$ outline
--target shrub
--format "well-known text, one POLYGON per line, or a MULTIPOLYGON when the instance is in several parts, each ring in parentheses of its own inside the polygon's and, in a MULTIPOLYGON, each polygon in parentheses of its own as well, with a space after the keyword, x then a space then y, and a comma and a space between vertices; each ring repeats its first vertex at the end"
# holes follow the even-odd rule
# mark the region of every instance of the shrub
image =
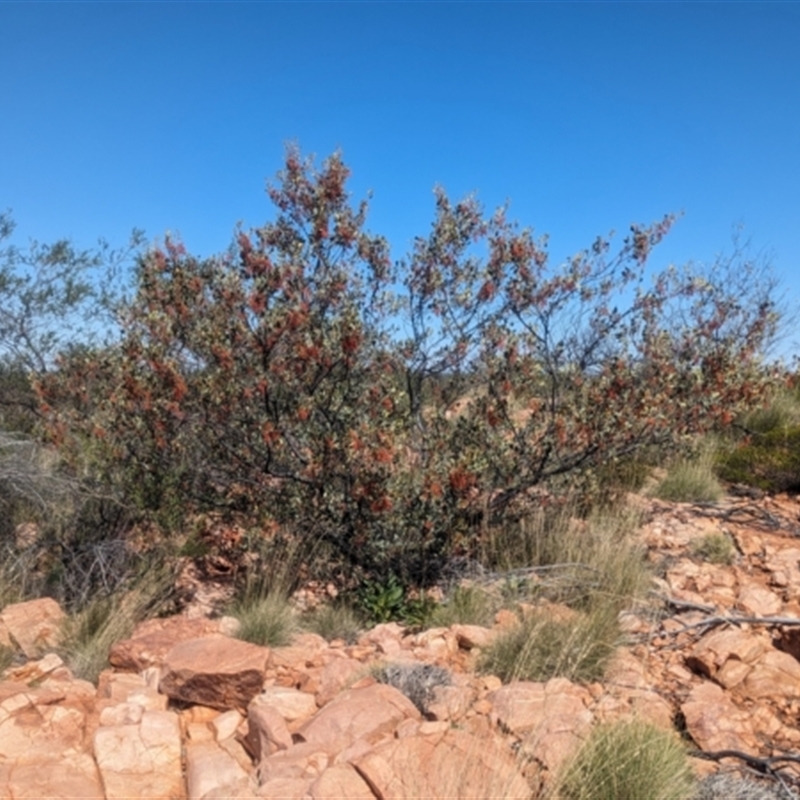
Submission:
POLYGON ((671 216, 649 227, 635 225, 615 255, 603 238, 561 266, 552 266, 543 243, 507 220, 504 209, 487 218, 472 197, 455 204, 438 190, 433 227, 406 258, 392 262, 386 241, 365 231, 367 204, 352 208, 345 187, 348 170, 336 154, 318 170, 291 148, 278 184, 268 189, 278 217, 253 233, 238 231, 234 248, 224 256, 198 260, 170 239, 139 258, 136 295, 118 317, 123 336, 117 345, 66 355, 57 372, 40 377, 37 388, 52 440, 70 454, 92 445, 98 468, 119 482, 143 510, 154 512, 179 497, 185 510, 212 507, 247 512, 266 525, 288 526, 300 537, 323 540, 337 566, 352 577, 397 575, 404 585, 431 583, 452 553, 475 554, 488 527, 519 518, 534 487, 560 488, 567 479, 649 447, 674 448, 688 435, 727 421, 762 394, 767 380, 758 358, 776 323, 770 285, 753 262, 734 256, 704 272, 670 269, 654 276, 651 290, 642 288, 649 255, 674 223, 671 216))
POLYGON ((435 688, 442 686, 449 686, 453 683, 450 673, 445 669, 429 664, 390 664, 379 667, 372 673, 379 682, 393 686, 409 698, 423 715, 428 713, 428 707, 435 698, 435 688))
POLYGON ((777 428, 763 434, 753 435, 727 453, 723 453, 718 460, 717 471, 722 480, 753 486, 768 492, 800 491, 800 426, 788 428, 777 428))
POLYGON ((677 736, 642 721, 630 720, 596 727, 572 760, 566 765, 558 782, 558 796, 564 800, 687 800, 692 796, 694 783, 686 752, 677 736))
POLYGON ((730 538, 723 534, 709 534, 693 544, 692 552, 704 560, 714 564, 727 565, 731 565, 736 557, 736 549, 730 538))
POLYGON ((699 781, 691 800, 784 800, 788 796, 781 787, 764 779, 760 780, 735 774, 719 772, 706 777, 699 781))

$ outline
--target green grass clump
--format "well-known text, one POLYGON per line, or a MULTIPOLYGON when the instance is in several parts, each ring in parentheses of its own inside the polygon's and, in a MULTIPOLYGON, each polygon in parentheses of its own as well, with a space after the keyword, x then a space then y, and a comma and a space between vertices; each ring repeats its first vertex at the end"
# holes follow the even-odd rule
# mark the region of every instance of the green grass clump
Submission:
POLYGON ((693 554, 710 563, 722 565, 731 565, 736 557, 736 548, 730 539, 723 534, 708 534, 693 544, 692 550, 693 554))
POLYGON ((172 571, 151 564, 149 568, 143 569, 138 579, 134 581, 130 588, 113 595, 95 598, 79 611, 70 615, 64 622, 59 653, 76 677, 93 682, 97 681, 100 672, 108 666, 108 654, 111 647, 117 642, 130 636, 136 624, 146 618, 157 615, 168 604, 173 584, 172 571))
POLYGON ((480 586, 457 586, 448 597, 434 609, 430 621, 432 627, 448 627, 455 624, 467 624, 484 626, 488 627, 492 625, 495 615, 501 604, 498 599, 480 586))
POLYGON ((298 625, 296 613, 285 594, 279 590, 261 596, 245 595, 233 605, 231 613, 241 624, 236 636, 244 641, 263 646, 278 647, 288 645, 298 625))
POLYGON ((588 613, 578 613, 570 619, 553 619, 544 614, 533 614, 514 627, 496 637, 480 658, 478 667, 481 672, 496 675, 505 683, 517 680, 546 681, 555 677, 564 677, 576 682, 588 683, 601 679, 620 639, 616 608, 611 604, 599 606, 588 613))
POLYGON ((666 476, 656 487, 652 493, 658 498, 670 502, 718 502, 724 494, 724 490, 715 473, 716 443, 708 439, 702 446, 700 452, 691 457, 678 459, 669 468, 666 476))
POLYGON ((324 605, 306 614, 302 621, 303 627, 312 632, 321 636, 329 642, 340 638, 350 645, 356 641, 364 627, 362 616, 350 605, 339 602, 324 605))
POLYGON ((628 720, 596 727, 573 758, 564 768, 558 781, 557 795, 562 800, 677 800, 689 800, 694 790, 694 781, 685 749, 676 735, 639 720, 628 720))

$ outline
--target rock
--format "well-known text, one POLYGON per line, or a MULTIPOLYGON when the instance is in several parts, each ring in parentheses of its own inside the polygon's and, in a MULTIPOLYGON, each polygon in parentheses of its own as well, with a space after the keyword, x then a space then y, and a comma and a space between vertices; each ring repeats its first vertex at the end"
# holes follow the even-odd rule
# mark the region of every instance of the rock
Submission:
POLYGON ((753 699, 789 699, 800 698, 800 663, 789 654, 774 649, 767 652, 753 667, 745 677, 740 689, 743 696, 753 699))
POLYGON ((247 748, 257 763, 280 750, 288 750, 293 744, 293 740, 284 718, 272 707, 267 703, 260 703, 257 697, 250 705, 248 709, 248 731, 246 739, 247 748))
POLYGON ((203 705, 224 710, 235 709, 245 710, 250 702, 262 689, 269 650, 246 642, 218 635, 190 640, 177 644, 167 653, 162 670, 159 690, 170 698, 193 704, 203 705))
POLYGON ((62 624, 66 616, 56 601, 50 598, 42 598, 6 606, 0 614, 0 622, 8 638, 29 658, 36 658, 46 650, 57 646, 60 640, 62 624))
POLYGON ((29 761, 7 766, 6 770, 0 761, 0 797, 16 800, 77 800, 106 800, 97 766, 93 758, 85 752, 64 752, 47 761, 29 761))
POLYGON ((314 715, 318 709, 315 696, 295 689, 278 686, 267 686, 257 695, 253 699, 250 705, 251 709, 255 705, 268 707, 275 711, 289 724, 305 721, 314 715))
POLYGON ((188 800, 231 800, 235 798, 252 798, 257 787, 254 780, 228 753, 215 743, 209 742, 189 745, 186 749, 186 779, 188 800))
MULTIPOLYGON (((707 677, 716 678, 727 662, 732 661, 745 665, 748 670, 765 653, 771 648, 771 640, 766 633, 737 629, 713 631, 702 638, 694 647, 685 660, 688 667, 694 671, 707 677)), ((726 678, 728 685, 737 678, 741 681, 745 674, 737 665, 733 673, 729 672, 726 678)))
POLYGON ((181 766, 181 743, 180 728, 177 715, 168 711, 147 710, 143 713, 140 723, 99 727, 94 735, 94 754, 102 779, 107 800, 123 800, 161 798, 172 800, 181 800, 185 795, 181 766))
POLYGON ((471 650, 475 648, 485 649, 495 638, 496 634, 493 630, 482 626, 474 625, 457 624, 452 626, 452 630, 456 637, 459 647, 467 650, 471 650))
POLYGON ((340 800, 345 797, 349 800, 375 800, 375 796, 367 783, 356 770, 349 764, 334 764, 326 769, 312 784, 308 790, 308 795, 315 800, 340 800))
POLYGON ((681 706, 681 711, 685 719, 687 730, 700 749, 710 752, 731 749, 747 752, 758 752, 758 742, 752 727, 752 716, 748 711, 738 708, 718 685, 710 682, 704 682, 691 691, 688 698, 681 706))
POLYGON ((318 706, 322 707, 332 700, 336 695, 340 691, 364 672, 365 667, 361 662, 355 659, 345 657, 332 659, 322 670, 319 677, 319 683, 315 698, 318 706))
POLYGON ((451 729, 442 737, 415 736, 388 741, 353 761, 353 765, 377 797, 395 800, 414 800, 418 798, 518 798, 531 798, 532 789, 521 775, 512 756, 494 741, 480 739, 462 731, 451 729))
POLYGON ((230 625, 225 621, 231 619, 212 620, 199 618, 191 619, 180 616, 152 619, 144 621, 138 625, 129 639, 123 640, 113 645, 109 654, 109 663, 117 669, 138 672, 150 667, 161 667, 168 652, 179 643, 224 632, 230 625))
POLYGON ((374 684, 366 687, 347 690, 338 696, 301 727, 297 733, 303 740, 331 753, 344 749, 360 738, 371 743, 390 733, 406 718, 420 719, 420 713, 410 700, 395 688, 382 684, 374 684))
POLYGON ((775 592, 757 584, 747 584, 739 590, 736 605, 739 610, 748 615, 761 617, 779 615, 783 605, 782 599, 775 592))

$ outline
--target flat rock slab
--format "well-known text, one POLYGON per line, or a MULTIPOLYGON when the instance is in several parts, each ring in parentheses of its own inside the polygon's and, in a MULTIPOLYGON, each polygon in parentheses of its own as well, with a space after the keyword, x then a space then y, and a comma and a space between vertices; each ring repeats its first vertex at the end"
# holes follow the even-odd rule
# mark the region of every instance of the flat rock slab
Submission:
POLYGON ((112 666, 122 670, 138 672, 153 666, 160 667, 169 651, 178 643, 225 632, 221 627, 221 620, 195 619, 175 616, 162 619, 147 620, 139 624, 134 631, 132 636, 113 645, 109 654, 109 661, 112 666))
POLYGON ((262 689, 267 663, 270 656, 270 649, 219 635, 188 640, 175 645, 166 655, 162 669, 159 690, 170 698, 197 705, 203 705, 223 710, 236 709, 244 711, 250 702, 262 689))
POLYGON ((418 736, 393 740, 377 747, 353 761, 353 765, 377 797, 395 800, 415 800, 419 798, 440 798, 457 799, 499 797, 518 800, 530 798, 532 793, 531 787, 520 773, 512 757, 493 741, 473 736, 466 732, 452 729, 443 738, 418 736))

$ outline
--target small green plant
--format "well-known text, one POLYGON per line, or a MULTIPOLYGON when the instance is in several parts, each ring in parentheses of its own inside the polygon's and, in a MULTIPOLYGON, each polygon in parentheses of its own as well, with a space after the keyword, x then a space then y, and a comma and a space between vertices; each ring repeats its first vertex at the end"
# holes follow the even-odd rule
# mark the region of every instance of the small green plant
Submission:
POLYGON ((558 781, 557 796, 562 800, 672 800, 688 800, 693 794, 694 782, 686 751, 676 735, 645 722, 633 719, 596 727, 573 758, 565 767, 558 781))
POLYGON ((609 603, 598 607, 587 613, 578 613, 569 619, 553 619, 545 613, 531 615, 516 626, 498 636, 482 655, 478 665, 481 672, 497 675, 505 683, 518 680, 546 681, 555 677, 564 677, 574 681, 586 683, 601 679, 620 638, 614 605, 609 603))
POLYGON ((370 622, 375 623, 383 623, 402 620, 406 612, 406 604, 405 589, 395 575, 390 575, 385 581, 371 580, 365 581, 358 593, 360 606, 370 622))
POLYGON ((372 674, 379 682, 393 686, 409 698, 423 715, 428 713, 429 706, 435 697, 435 688, 442 686, 449 686, 453 683, 450 673, 441 667, 429 664, 413 663, 415 664, 390 664, 377 667, 372 674))
POLYGON ((355 642, 363 628, 363 620, 360 614, 348 604, 340 602, 336 602, 319 607, 306 614, 302 621, 304 627, 330 641, 337 639, 345 640, 349 645, 355 642))
POLYGON ((730 538, 722 534, 708 534, 693 544, 692 549, 693 554, 713 564, 726 565, 731 565, 736 557, 736 549, 730 538))

